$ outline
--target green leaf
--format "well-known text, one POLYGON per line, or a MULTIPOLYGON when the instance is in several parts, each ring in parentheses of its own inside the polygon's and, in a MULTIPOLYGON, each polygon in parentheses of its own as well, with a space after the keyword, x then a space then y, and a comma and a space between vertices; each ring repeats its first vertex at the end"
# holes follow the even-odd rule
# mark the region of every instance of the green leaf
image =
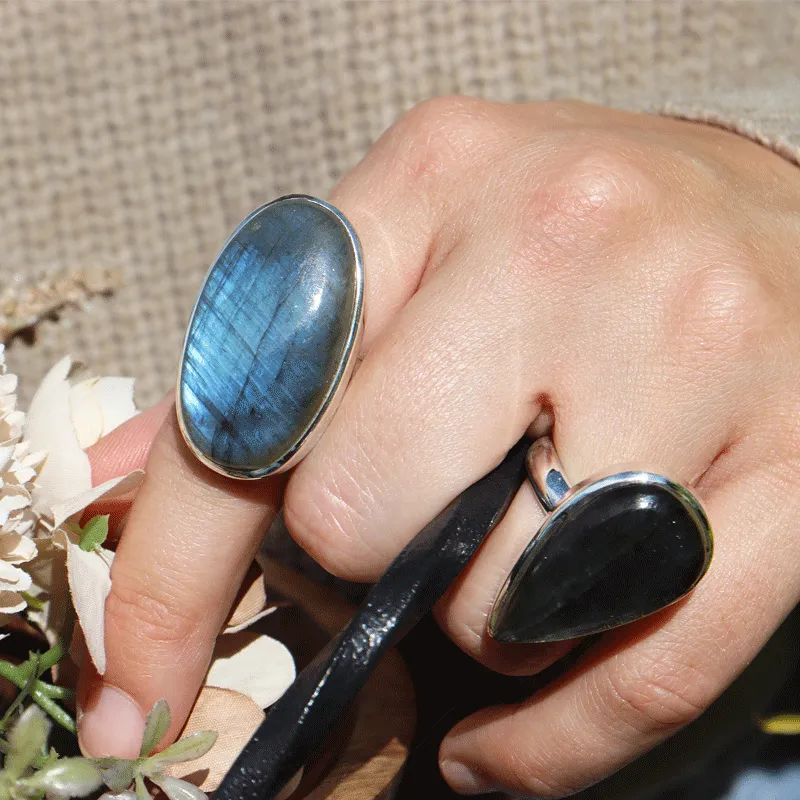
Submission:
POLYGON ((77 729, 75 722, 67 711, 44 693, 35 684, 31 695, 36 704, 49 714, 51 718, 67 730, 76 735, 77 729))
POLYGON ((163 698, 157 701, 149 713, 146 719, 140 753, 142 757, 147 756, 155 749, 168 730, 171 724, 171 713, 166 699, 163 698))
POLYGON ((151 780, 160 787, 170 800, 207 800, 207 795, 196 786, 184 780, 161 774, 151 775, 151 780))
POLYGON ((101 546, 105 541, 108 535, 108 529, 109 515, 94 516, 82 529, 79 547, 86 552, 92 552, 101 546))
POLYGON ((21 782, 25 787, 34 790, 46 791, 49 796, 53 795, 64 798, 83 797, 98 789, 102 784, 102 777, 100 772, 94 764, 88 759, 78 757, 60 759, 48 767, 37 772, 29 778, 21 782))
POLYGON ((17 665, 11 663, 5 660, 0 659, 0 676, 7 678, 10 681, 18 688, 23 688, 30 678, 33 673, 33 665, 30 660, 17 665))
POLYGON ((135 778, 135 789, 138 800, 152 800, 151 796, 148 791, 146 787, 143 779, 141 775, 137 774, 135 778))
POLYGON ((26 602, 28 606, 35 611, 42 611, 45 605, 44 601, 28 592, 20 592, 21 596, 26 602))
POLYGON ((135 773, 135 761, 121 758, 109 758, 101 760, 107 763, 102 766, 98 763, 99 759, 94 761, 95 765, 100 769, 103 781, 109 789, 116 793, 118 793, 128 789, 134 781, 135 773))
POLYGON ((6 730, 7 725, 14 717, 18 709, 22 706, 23 702, 29 695, 37 680, 38 672, 38 654, 31 654, 29 660, 24 664, 29 666, 29 674, 25 683, 21 688, 13 702, 9 706, 0 722, 0 730, 6 730))
POLYGON ((160 773, 167 767, 174 764, 195 760, 206 754, 216 742, 217 734, 211 731, 202 731, 190 735, 169 746, 161 752, 151 756, 143 761, 140 768, 143 774, 150 775, 154 773, 160 773))
POLYGON ((61 660, 65 653, 63 645, 58 642, 38 657, 38 674, 39 676, 52 667, 61 660))
POLYGON ((780 714, 760 721, 759 726, 763 732, 772 734, 787 735, 793 735, 800 734, 800 714, 780 714))
POLYGON ((25 710, 9 733, 9 751, 6 757, 4 766, 5 772, 15 780, 21 777, 25 772, 44 751, 49 733, 50 724, 44 713, 36 706, 32 705, 25 710))

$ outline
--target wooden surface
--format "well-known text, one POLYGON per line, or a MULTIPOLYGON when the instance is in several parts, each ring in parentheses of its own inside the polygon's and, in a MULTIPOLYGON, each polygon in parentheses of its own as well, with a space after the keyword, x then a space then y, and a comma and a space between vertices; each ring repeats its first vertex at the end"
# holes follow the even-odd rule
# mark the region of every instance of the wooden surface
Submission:
MULTIPOLYGON (((396 651, 391 651, 383 660, 360 693, 351 714, 341 731, 333 733, 332 744, 338 750, 332 763, 327 764, 322 775, 311 781, 308 775, 292 798, 312 800, 387 800, 393 796, 410 748, 415 722, 414 690, 404 664, 396 651)), ((334 636, 347 622, 354 610, 344 599, 328 588, 314 583, 282 564, 264 558, 262 564, 268 596, 271 589, 300 607, 329 636, 334 636)))

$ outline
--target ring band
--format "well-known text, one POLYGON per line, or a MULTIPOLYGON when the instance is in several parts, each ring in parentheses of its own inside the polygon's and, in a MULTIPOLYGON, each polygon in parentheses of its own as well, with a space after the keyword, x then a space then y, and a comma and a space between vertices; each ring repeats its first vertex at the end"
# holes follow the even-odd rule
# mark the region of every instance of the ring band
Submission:
POLYGON ((538 439, 529 448, 526 458, 526 466, 530 481, 539 502, 546 512, 552 512, 562 501, 570 489, 569 485, 564 476, 561 463, 551 439, 545 436, 538 439))
POLYGON ((714 545, 709 521, 699 501, 686 487, 659 474, 642 470, 628 470, 604 475, 570 486, 551 438, 541 437, 530 446, 526 460, 529 480, 547 516, 517 561, 495 601, 487 626, 492 637, 503 642, 550 642, 591 635, 649 616, 682 598, 696 586, 709 567, 714 545))

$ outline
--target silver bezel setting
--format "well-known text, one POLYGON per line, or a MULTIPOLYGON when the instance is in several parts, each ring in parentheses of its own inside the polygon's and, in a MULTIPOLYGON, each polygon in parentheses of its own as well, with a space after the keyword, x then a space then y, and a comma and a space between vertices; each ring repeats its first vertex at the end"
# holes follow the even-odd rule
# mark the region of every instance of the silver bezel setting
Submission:
MULTIPOLYGON (((705 575, 710 565, 713 552, 713 534, 710 523, 702 506, 692 492, 683 485, 660 474, 633 467, 617 472, 608 470, 569 487, 553 444, 546 436, 531 445, 527 461, 529 477, 535 493, 547 515, 515 563, 497 595, 487 620, 487 629, 490 636, 495 639, 499 621, 505 608, 504 604, 519 579, 527 572, 529 559, 543 537, 548 535, 560 517, 569 513, 573 506, 585 498, 623 487, 656 487, 667 491, 680 501, 693 518, 707 549, 703 568, 692 585, 686 591, 663 608, 674 604, 691 592, 705 575)), ((616 624, 595 632, 600 633, 620 626, 616 624)))
POLYGON ((337 208, 318 198, 301 194, 291 194, 283 196, 252 211, 237 227, 225 242, 206 274, 195 301, 185 335, 178 369, 176 399, 176 409, 179 427, 184 440, 195 457, 211 470, 224 476, 243 480, 256 480, 286 471, 301 461, 317 442, 330 422, 341 400, 355 366, 363 330, 365 278, 362 250, 357 234, 349 221, 337 208), (211 274, 220 257, 229 244, 252 219, 266 209, 285 201, 299 199, 317 205, 334 215, 344 227, 351 245, 355 264, 355 288, 354 311, 343 352, 327 394, 317 414, 295 444, 278 459, 269 465, 249 470, 233 470, 217 463, 195 445, 187 431, 181 399, 181 386, 184 358, 189 336, 201 296, 211 274))

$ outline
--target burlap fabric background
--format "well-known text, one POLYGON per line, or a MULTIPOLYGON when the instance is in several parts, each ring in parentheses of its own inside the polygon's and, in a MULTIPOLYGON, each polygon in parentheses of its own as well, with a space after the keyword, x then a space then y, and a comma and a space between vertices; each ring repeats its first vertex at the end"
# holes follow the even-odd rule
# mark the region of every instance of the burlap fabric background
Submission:
POLYGON ((186 320, 205 270, 234 226, 255 206, 289 191, 324 194, 403 110, 429 96, 457 92, 515 101, 571 96, 627 107, 672 105, 678 112, 722 121, 766 140, 791 158, 800 142, 800 89, 795 78, 800 50, 800 4, 793 2, 598 1, 578 2, 506 0, 413 2, 390 0, 291 2, 197 1, 54 2, 7 0, 0 5, 0 286, 72 267, 112 267, 122 271, 125 285, 110 298, 97 298, 40 325, 33 346, 15 340, 10 349, 9 363, 24 379, 24 396, 54 360, 69 352, 100 372, 135 375, 140 404, 149 404, 172 384, 186 320))

